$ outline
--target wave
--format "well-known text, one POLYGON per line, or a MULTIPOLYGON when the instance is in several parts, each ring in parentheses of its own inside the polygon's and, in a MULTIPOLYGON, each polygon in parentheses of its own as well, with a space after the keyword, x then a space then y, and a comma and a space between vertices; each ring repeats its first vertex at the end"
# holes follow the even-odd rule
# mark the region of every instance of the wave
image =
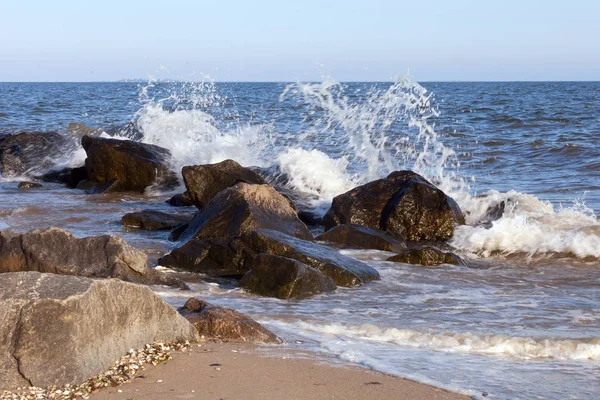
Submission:
POLYGON ((524 254, 530 257, 557 254, 571 255, 579 258, 600 257, 600 223, 592 210, 586 207, 582 199, 575 201, 572 207, 555 207, 549 202, 542 201, 534 196, 513 191, 502 193, 495 191, 489 191, 482 197, 476 198, 467 196, 462 199, 462 206, 472 212, 467 217, 468 225, 457 227, 451 242, 453 246, 486 258, 496 254, 506 255, 524 254), (502 201, 507 205, 501 219, 491 222, 491 228, 475 225, 483 216, 487 210, 502 201))
POLYGON ((295 328, 332 336, 342 339, 355 339, 378 342, 393 343, 400 346, 424 348, 437 351, 464 353, 472 353, 507 357, 524 360, 535 359, 578 360, 600 360, 600 338, 580 339, 558 339, 522 337, 492 334, 487 335, 468 332, 463 333, 443 332, 435 333, 388 327, 380 327, 368 324, 358 326, 354 326, 337 323, 323 325, 301 321, 293 324, 295 328))
MULTIPOLYGON (((284 106, 294 108, 303 120, 293 121, 294 132, 276 132, 276 123, 256 123, 244 120, 236 113, 231 101, 220 95, 212 82, 189 83, 174 87, 160 98, 154 98, 149 94, 154 82, 140 88, 141 107, 134 118, 138 130, 133 138, 131 131, 123 131, 122 136, 169 148, 173 156, 173 169, 178 170, 185 165, 212 163, 233 159, 245 166, 253 166, 285 176, 284 183, 287 189, 310 195, 310 206, 317 215, 325 213, 334 197, 357 186, 386 176, 394 170, 410 169, 421 174, 457 200, 467 217, 467 225, 458 227, 451 244, 459 249, 484 257, 496 255, 524 254, 530 257, 558 253, 568 254, 579 258, 600 257, 600 233, 595 215, 580 202, 570 208, 556 207, 533 196, 513 191, 502 193, 493 190, 481 195, 473 194, 469 183, 476 178, 465 179, 460 172, 460 159, 453 149, 443 143, 443 139, 434 128, 432 120, 439 115, 430 92, 406 76, 386 85, 348 86, 329 79, 319 83, 298 83, 287 86, 279 98, 284 106), (507 207, 499 219, 484 227, 479 224, 487 211, 503 201, 507 207)), ((581 149, 566 144, 559 152, 569 153, 581 149)), ((85 155, 81 152, 73 159, 80 162, 85 155)), ((496 162, 496 158, 488 158, 486 162, 496 162)), ((498 144, 505 144, 503 140, 494 140, 498 144)))

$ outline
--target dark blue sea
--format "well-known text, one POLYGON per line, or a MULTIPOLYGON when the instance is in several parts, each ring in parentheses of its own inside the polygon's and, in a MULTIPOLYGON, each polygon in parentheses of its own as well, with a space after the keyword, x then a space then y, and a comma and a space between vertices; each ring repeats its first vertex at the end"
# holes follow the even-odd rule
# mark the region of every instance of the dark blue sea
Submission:
MULTIPOLYGON (((192 284, 195 295, 249 314, 298 347, 481 398, 504 399, 592 399, 600 396, 600 220, 600 82, 418 83, 406 78, 386 83, 234 83, 130 82, 108 83, 0 83, 0 134, 26 131, 56 131, 75 138, 83 130, 160 145, 171 150, 175 171, 185 165, 211 163, 231 158, 246 166, 273 168, 290 176, 290 189, 308 194, 313 213, 324 214, 334 196, 399 169, 414 169, 455 198, 467 216, 467 225, 458 227, 450 243, 470 265, 426 267, 385 262, 389 254, 373 251, 342 251, 375 266, 383 278, 378 282, 297 302, 256 297, 232 286, 200 281, 192 284), (489 227, 475 225, 488 208, 502 201, 507 205, 503 216, 489 227)), ((58 225, 80 236, 114 233, 147 252, 154 261, 172 247, 165 233, 132 231, 119 225, 122 214, 151 207, 168 212, 167 193, 114 196, 92 195, 50 184, 35 194, 22 195, 13 182, 21 178, 0 178, 0 227, 22 230, 58 225)), ((85 155, 82 149, 66 150, 61 163, 74 166, 82 165, 85 155)), ((157 288, 157 292, 174 305, 181 305, 190 295, 157 288)))

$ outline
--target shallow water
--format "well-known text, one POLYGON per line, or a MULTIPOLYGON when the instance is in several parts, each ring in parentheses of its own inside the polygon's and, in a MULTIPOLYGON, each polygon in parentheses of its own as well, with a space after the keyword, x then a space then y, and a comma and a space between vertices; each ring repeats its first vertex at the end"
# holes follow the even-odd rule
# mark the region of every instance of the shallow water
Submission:
MULTIPOLYGON (((590 399, 600 395, 600 224, 596 216, 600 209, 600 83, 426 83, 423 87, 409 81, 392 85, 361 83, 342 85, 332 82, 304 85, 266 84, 171 84, 141 85, 127 83, 59 84, 0 84, 0 131, 58 130, 66 133, 68 122, 81 122, 98 129, 137 120, 144 133, 143 141, 168 147, 174 155, 174 167, 234 158, 245 165, 276 166, 292 176, 291 188, 312 194, 315 212, 326 210, 333 195, 402 167, 418 170, 453 195, 468 214, 467 221, 473 225, 489 206, 505 200, 508 211, 489 229, 472 226, 459 227, 452 241, 470 266, 421 267, 383 261, 389 254, 373 251, 342 251, 373 265, 382 275, 381 281, 300 301, 282 301, 248 295, 229 282, 206 282, 193 278, 193 294, 255 317, 296 346, 325 352, 369 367, 473 395, 499 399, 590 399)), ((153 261, 174 245, 166 240, 169 232, 142 232, 121 227, 121 215, 146 208, 192 214, 193 208, 174 209, 163 203, 168 194, 126 195, 88 195, 47 183, 43 189, 19 190, 12 179, 0 181, 0 226, 21 231, 55 225, 81 236, 115 233, 124 237, 129 243, 148 252, 153 261)), ((182 305, 191 293, 155 289, 174 305, 182 305)), ((81 163, 82 153, 70 156, 71 163, 81 163)))

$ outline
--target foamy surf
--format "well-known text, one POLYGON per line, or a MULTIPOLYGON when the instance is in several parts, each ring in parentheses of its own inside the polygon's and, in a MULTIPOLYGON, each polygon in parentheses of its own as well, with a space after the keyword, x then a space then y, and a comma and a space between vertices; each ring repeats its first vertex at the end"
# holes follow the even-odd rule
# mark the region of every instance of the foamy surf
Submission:
POLYGON ((409 329, 379 327, 374 325, 367 324, 359 326, 354 326, 337 323, 320 325, 301 321, 294 324, 294 328, 310 331, 344 340, 353 339, 369 341, 392 343, 400 346, 424 348, 431 350, 447 352, 470 353, 507 357, 523 360, 538 359, 573 360, 587 360, 596 361, 600 360, 600 338, 572 340, 539 339, 527 337, 513 337, 505 335, 484 335, 468 332, 462 333, 442 332, 438 333, 422 332, 409 329))

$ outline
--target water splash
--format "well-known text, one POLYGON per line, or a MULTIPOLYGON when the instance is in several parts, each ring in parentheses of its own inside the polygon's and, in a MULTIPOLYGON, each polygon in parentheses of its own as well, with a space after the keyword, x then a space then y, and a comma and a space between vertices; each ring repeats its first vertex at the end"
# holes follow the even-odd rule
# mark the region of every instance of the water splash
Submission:
POLYGON ((440 185, 444 190, 460 192, 467 188, 465 181, 459 177, 457 170, 460 165, 453 150, 442 143, 429 120, 439 114, 432 104, 432 95, 423 87, 408 77, 397 78, 387 89, 377 85, 353 90, 348 86, 329 79, 321 83, 299 83, 287 86, 281 97, 282 101, 291 97, 309 107, 303 122, 309 124, 301 138, 302 142, 318 148, 342 149, 346 175, 354 186, 384 177, 393 171, 401 169, 412 169, 440 185))
POLYGON ((219 95, 214 81, 207 80, 200 82, 189 82, 169 86, 167 93, 160 93, 158 98, 149 95, 156 84, 152 81, 140 88, 139 99, 142 106, 135 116, 136 124, 142 135, 142 142, 161 146, 169 149, 173 156, 174 169, 179 170, 185 165, 215 163, 231 158, 246 166, 266 166, 267 152, 272 143, 272 127, 268 124, 258 124, 242 123, 234 111, 222 112, 223 107, 229 102, 227 98, 219 95), (220 109, 220 120, 211 115, 210 111, 220 109), (225 123, 221 121, 233 121, 233 123, 225 123))

